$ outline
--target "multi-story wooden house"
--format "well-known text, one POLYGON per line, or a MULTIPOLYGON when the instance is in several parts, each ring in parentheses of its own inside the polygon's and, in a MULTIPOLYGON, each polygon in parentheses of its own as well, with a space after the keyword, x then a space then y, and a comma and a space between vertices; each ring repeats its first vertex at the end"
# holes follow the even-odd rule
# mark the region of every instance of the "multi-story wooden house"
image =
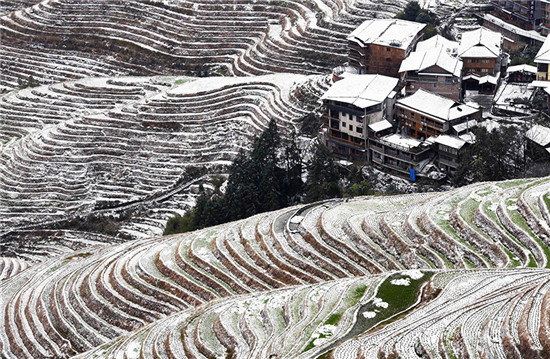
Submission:
POLYGON ((464 104, 459 103, 455 101, 433 93, 420 89, 412 95, 397 100, 396 105, 396 117, 399 122, 399 127, 404 134, 417 139, 424 139, 446 133, 452 132, 452 128, 461 124, 466 123, 471 120, 481 120, 482 113, 480 109, 464 104))
POLYGON ((536 30, 540 25, 543 20, 542 3, 544 2, 540 0, 493 0, 489 2, 493 7, 493 15, 506 21, 506 22, 527 30, 536 30))
POLYGON ((439 135, 435 140, 437 164, 440 169, 446 173, 452 174, 458 169, 460 158, 464 153, 469 144, 468 142, 459 137, 447 135, 439 135))
POLYGON ((351 33, 348 37, 348 53, 349 65, 361 74, 379 74, 390 76, 397 77, 399 68, 402 61, 409 53, 413 51, 416 44, 422 35, 425 24, 396 19, 383 19, 379 20, 367 20, 351 33))
POLYGON ((463 81, 465 89, 478 90, 488 92, 493 92, 497 85, 500 77, 502 54, 502 34, 482 28, 476 30, 463 33, 460 42, 458 50, 458 56, 463 62, 463 81))
POLYGON ((392 120, 398 87, 399 79, 380 75, 368 75, 347 74, 346 77, 335 83, 331 87, 321 98, 324 111, 324 125, 326 129, 326 137, 327 146, 335 153, 356 158, 366 159, 367 138, 368 130, 367 126, 383 121, 392 120))
POLYGON ((455 100, 461 100, 462 61, 448 54, 448 49, 443 46, 440 46, 419 51, 413 52, 403 61, 399 70, 401 78, 405 85, 406 94, 411 95, 421 88, 449 98, 455 100))
POLYGON ((469 129, 477 125, 477 121, 481 119, 481 111, 476 108, 456 102, 450 99, 420 89, 412 95, 404 98, 398 99, 396 103, 396 118, 399 124, 397 130, 391 133, 380 131, 369 131, 368 146, 368 158, 372 164, 382 170, 404 177, 409 177, 413 173, 421 172, 428 163, 436 162, 445 172, 454 172, 458 164, 458 160, 465 144, 471 140, 469 129))

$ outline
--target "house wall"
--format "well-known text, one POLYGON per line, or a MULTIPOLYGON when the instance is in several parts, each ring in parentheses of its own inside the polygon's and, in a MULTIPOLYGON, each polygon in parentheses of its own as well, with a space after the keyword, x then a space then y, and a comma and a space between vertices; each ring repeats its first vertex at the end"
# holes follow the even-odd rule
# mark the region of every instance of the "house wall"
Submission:
POLYGON ((488 75, 495 75, 497 71, 496 70, 496 58, 474 58, 466 57, 462 58, 463 62, 463 75, 466 75, 470 73, 474 73, 481 76, 488 75))
POLYGON ((405 134, 418 139, 423 138, 425 139, 431 136, 436 136, 442 133, 444 124, 439 120, 401 107, 397 104, 396 114, 399 121, 399 129, 405 128, 405 134))
POLYGON ((349 53, 348 57, 351 66, 355 68, 364 74, 378 74, 395 77, 398 77, 398 71, 402 61, 408 53, 409 49, 406 51, 403 49, 387 46, 378 45, 374 44, 370 44, 365 47, 361 47, 353 41, 349 41, 348 45, 349 53))

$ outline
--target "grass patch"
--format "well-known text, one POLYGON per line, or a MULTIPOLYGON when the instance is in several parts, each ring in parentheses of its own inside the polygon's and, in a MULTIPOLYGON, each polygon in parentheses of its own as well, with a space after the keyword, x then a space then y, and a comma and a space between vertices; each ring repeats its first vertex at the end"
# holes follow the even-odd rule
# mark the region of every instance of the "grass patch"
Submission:
POLYGON ((502 182, 495 184, 499 187, 503 189, 507 189, 511 187, 519 186, 526 183, 531 182, 531 180, 527 180, 523 179, 521 180, 517 180, 502 182))
POLYGON ((326 320, 324 324, 329 325, 337 325, 339 322, 342 316, 342 314, 340 313, 334 313, 326 320))
POLYGON ((530 252, 529 255, 529 262, 527 266, 527 267, 536 268, 537 266, 537 264, 534 258, 530 252))
POLYGON ((419 254, 417 254, 418 257, 427 263, 430 267, 430 268, 435 269, 437 268, 434 263, 433 263, 427 258, 426 257, 419 254))
POLYGON ((547 259, 546 268, 550 268, 550 249, 533 233, 521 215, 516 211, 512 211, 508 210, 508 214, 509 214, 513 222, 517 225, 527 233, 538 243, 547 259))
POLYGON ((190 80, 184 79, 179 79, 175 81, 174 84, 176 85, 180 85, 185 83, 189 81, 190 80))
POLYGON ((439 252, 435 249, 430 247, 430 248, 437 256, 441 258, 441 259, 449 269, 453 269, 455 268, 452 262, 446 257, 441 253, 439 252))
POLYGON ((501 243, 498 244, 500 244, 500 248, 507 254, 510 259, 510 263, 509 263, 508 267, 512 268, 521 266, 522 262, 517 259, 514 259, 515 257, 513 253, 509 250, 501 243))
POLYGON ((543 200, 546 205, 547 208, 550 212, 550 196, 547 194, 543 196, 543 200))
POLYGON ((429 280, 433 276, 433 272, 424 272, 424 277, 415 280, 398 272, 391 275, 380 285, 376 294, 376 298, 380 298, 383 302, 387 303, 387 308, 378 306, 372 300, 362 306, 358 313, 356 322, 354 326, 346 336, 351 337, 364 333, 369 330, 373 329, 379 323, 403 311, 413 305, 416 301, 420 292, 421 286, 429 280), (397 285, 390 283, 394 280, 405 279, 409 278, 410 282, 409 286, 397 285), (376 317, 369 318, 362 314, 368 311, 376 311, 376 317))
POLYGON ((92 255, 92 253, 86 252, 84 253, 78 253, 70 256, 65 259, 67 260, 71 260, 77 258, 86 258, 92 255))
MULTIPOLYGON (((360 307, 356 314, 356 320, 353 326, 347 333, 327 347, 324 352, 317 358, 329 358, 332 351, 342 343, 354 337, 371 331, 381 323, 384 322, 385 324, 397 319, 397 315, 402 316, 407 314, 416 302, 420 294, 421 287, 433 277, 434 272, 428 271, 421 271, 424 275, 420 278, 415 280, 399 272, 389 275, 379 286, 377 291, 373 296, 376 300, 372 299, 360 307), (392 284, 392 280, 409 279, 409 286, 392 284), (365 316, 364 312, 376 312, 374 317, 365 316)), ((312 341, 306 348, 311 349, 312 341)))

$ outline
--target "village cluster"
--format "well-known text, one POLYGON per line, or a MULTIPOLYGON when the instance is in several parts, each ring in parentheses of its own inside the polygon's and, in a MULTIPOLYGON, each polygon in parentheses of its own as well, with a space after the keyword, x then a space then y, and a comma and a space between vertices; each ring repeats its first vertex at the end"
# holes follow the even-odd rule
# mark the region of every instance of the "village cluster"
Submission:
MULTIPOLYGON (((525 102, 532 102, 536 94, 548 97, 550 86, 548 67, 550 60, 550 42, 534 30, 525 30, 486 13, 483 27, 462 33, 459 41, 451 41, 439 34, 422 41, 425 24, 397 19, 376 19, 365 21, 348 36, 348 63, 333 72, 334 85, 322 96, 323 108, 323 142, 335 153, 348 159, 364 161, 383 171, 414 180, 437 168, 440 174, 451 175, 457 170, 461 156, 476 139, 472 130, 483 122, 492 111, 518 118, 533 118, 534 113, 525 102), (543 44, 535 58, 537 67, 526 64, 509 66, 510 58, 506 51, 543 44), (488 104, 476 100, 475 96, 485 99, 488 104)), ((527 132, 527 140, 546 155, 550 155, 550 128, 532 124, 527 132)))

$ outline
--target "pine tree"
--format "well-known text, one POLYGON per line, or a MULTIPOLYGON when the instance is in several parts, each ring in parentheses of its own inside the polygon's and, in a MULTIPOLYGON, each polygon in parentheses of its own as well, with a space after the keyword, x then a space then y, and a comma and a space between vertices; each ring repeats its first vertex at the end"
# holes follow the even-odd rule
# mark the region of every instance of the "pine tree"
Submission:
POLYGON ((322 143, 318 143, 316 146, 313 158, 308 165, 308 172, 307 185, 306 202, 312 202, 335 197, 342 197, 342 192, 340 186, 338 185, 339 175, 337 166, 334 161, 331 151, 322 143))

